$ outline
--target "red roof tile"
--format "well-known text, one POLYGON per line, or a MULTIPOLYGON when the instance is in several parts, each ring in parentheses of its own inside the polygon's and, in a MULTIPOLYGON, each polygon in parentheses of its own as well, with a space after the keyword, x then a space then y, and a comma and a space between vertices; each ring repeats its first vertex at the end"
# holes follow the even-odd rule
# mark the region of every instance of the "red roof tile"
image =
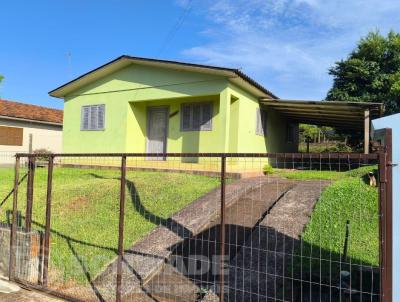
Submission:
POLYGON ((54 123, 62 124, 63 120, 63 111, 61 110, 45 107, 28 104, 6 100, 0 99, 0 116, 5 116, 9 117, 25 119, 54 123))

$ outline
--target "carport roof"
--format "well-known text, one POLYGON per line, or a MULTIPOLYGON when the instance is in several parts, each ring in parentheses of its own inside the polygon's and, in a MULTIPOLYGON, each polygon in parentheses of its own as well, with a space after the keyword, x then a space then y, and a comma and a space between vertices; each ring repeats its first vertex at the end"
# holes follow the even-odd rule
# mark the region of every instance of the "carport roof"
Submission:
POLYGON ((301 123, 318 125, 323 126, 329 126, 338 128, 360 130, 364 129, 366 119, 370 120, 381 116, 383 112, 383 103, 352 102, 324 101, 304 101, 292 100, 272 99, 260 98, 260 103, 281 113, 292 121, 301 123))

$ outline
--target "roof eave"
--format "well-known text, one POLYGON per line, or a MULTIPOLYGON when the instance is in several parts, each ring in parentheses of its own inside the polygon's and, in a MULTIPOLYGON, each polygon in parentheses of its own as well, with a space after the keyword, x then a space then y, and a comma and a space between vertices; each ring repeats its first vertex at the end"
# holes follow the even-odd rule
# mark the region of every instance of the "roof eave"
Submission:
POLYGON ((28 122, 33 123, 50 125, 54 126, 58 126, 62 127, 63 125, 62 121, 61 123, 46 121, 31 119, 22 118, 18 117, 14 117, 5 115, 0 115, 0 119, 10 120, 24 122, 28 122))

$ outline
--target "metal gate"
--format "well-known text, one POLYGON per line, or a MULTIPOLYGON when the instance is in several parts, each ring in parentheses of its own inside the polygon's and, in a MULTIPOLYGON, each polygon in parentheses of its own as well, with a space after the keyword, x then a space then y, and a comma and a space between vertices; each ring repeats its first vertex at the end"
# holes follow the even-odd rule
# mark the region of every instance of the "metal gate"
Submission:
MULTIPOLYGON (((72 301, 363 301, 391 301, 391 185, 391 147, 388 143, 383 151, 371 154, 339 153, 199 154, 161 154, 167 160, 159 162, 160 154, 18 154, 16 158, 13 201, 4 207, 12 211, 9 272, 9 279, 72 301), (20 183, 20 177, 27 172, 27 183, 20 183)), ((386 142, 392 133, 388 129, 386 142)))

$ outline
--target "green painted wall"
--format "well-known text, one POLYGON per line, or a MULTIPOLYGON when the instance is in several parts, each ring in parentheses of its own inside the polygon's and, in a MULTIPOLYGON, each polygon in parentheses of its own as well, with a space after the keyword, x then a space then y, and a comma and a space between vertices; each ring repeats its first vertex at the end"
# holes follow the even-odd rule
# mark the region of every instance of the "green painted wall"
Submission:
MULTIPOLYGON (((95 152, 129 152, 138 151, 143 152, 145 148, 144 136, 146 128, 146 107, 145 102, 152 102, 151 105, 165 104, 175 98, 184 99, 191 97, 210 95, 218 95, 228 85, 225 78, 196 73, 185 72, 161 68, 145 67, 138 65, 131 65, 75 91, 65 97, 63 141, 63 152, 69 153, 74 152, 90 153, 95 152), (91 104, 106 104, 105 131, 80 131, 81 106, 91 104)), ((197 150, 187 137, 191 134, 187 133, 179 138, 177 134, 171 141, 171 148, 178 150, 175 142, 182 142, 187 149, 197 150)), ((219 126, 217 119, 214 124, 217 130, 219 126)), ((213 134, 204 134, 204 139, 213 134)), ((170 127, 175 127, 173 119, 170 127)))
POLYGON ((128 115, 127 148, 127 152, 146 152, 147 108, 154 106, 168 106, 170 117, 168 123, 168 128, 167 151, 172 153, 177 152, 219 152, 218 145, 214 143, 219 139, 218 134, 221 127, 219 119, 219 95, 208 96, 162 100, 143 102, 134 102, 130 103, 130 111, 128 115), (211 102, 213 105, 212 131, 180 131, 180 117, 181 105, 184 103, 191 103, 194 102, 211 102))
POLYGON ((233 128, 238 129, 237 143, 231 144, 232 148, 237 145, 236 152, 243 153, 285 152, 293 152, 297 151, 297 143, 286 143, 286 134, 287 120, 279 113, 271 109, 267 109, 267 136, 256 135, 256 119, 257 109, 261 107, 257 98, 243 90, 232 84, 228 84, 232 97, 238 99, 232 104, 235 104, 231 111, 232 112, 238 112, 231 123, 231 130, 233 128))
POLYGON ((67 153, 76 152, 88 153, 99 152, 146 152, 147 112, 148 106, 168 106, 170 115, 168 129, 167 152, 239 152, 244 153, 257 152, 287 152, 296 150, 297 144, 286 144, 286 120, 273 110, 268 113, 268 133, 266 138, 255 134, 256 124, 256 109, 260 107, 257 98, 228 82, 226 78, 161 68, 130 65, 66 96, 64 110, 63 151, 67 153), (212 131, 180 131, 180 114, 181 104, 189 102, 213 102, 212 131), (80 131, 81 107, 89 104, 105 104, 105 131, 80 131))

